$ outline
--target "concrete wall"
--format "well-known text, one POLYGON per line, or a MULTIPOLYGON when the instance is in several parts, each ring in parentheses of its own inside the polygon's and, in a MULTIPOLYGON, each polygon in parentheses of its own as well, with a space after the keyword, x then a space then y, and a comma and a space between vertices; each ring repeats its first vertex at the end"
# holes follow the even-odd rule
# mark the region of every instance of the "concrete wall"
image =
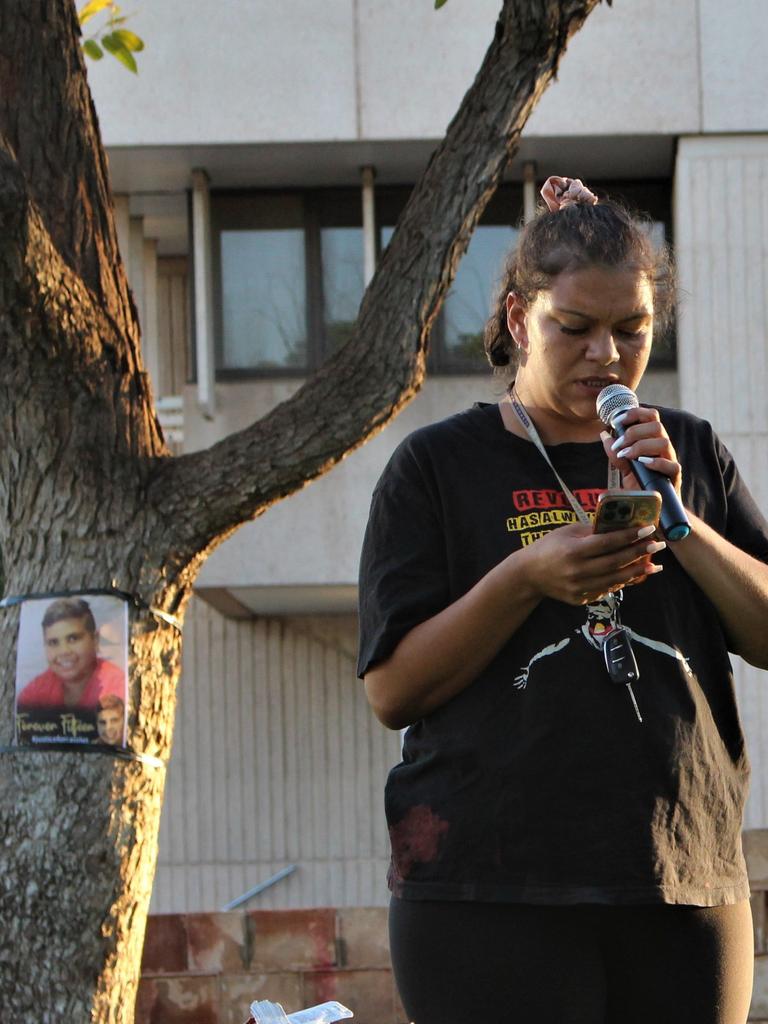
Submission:
POLYGON ((739 0, 735 3, 723 3, 719 0, 700 0, 697 23, 701 69, 701 132, 764 132, 768 126, 764 99, 768 91, 768 67, 764 55, 765 36, 768 29, 768 7, 763 0, 739 0))
MULTIPOLYGON (((768 307, 765 296, 768 283, 768 136, 729 136, 680 139, 675 180, 675 231, 681 294, 678 324, 680 396, 683 407, 709 420, 735 456, 741 471, 763 513, 768 513, 768 307)), ((736 659, 736 675, 741 710, 753 767, 753 779, 746 820, 749 826, 763 826, 768 820, 768 675, 736 659)))
MULTIPOLYGON (((90 67, 89 75, 107 145, 126 146, 440 138, 473 77, 492 36, 500 0, 452 0, 436 13, 430 0, 335 0, 320 4, 307 0, 287 0, 277 5, 261 0, 222 0, 213 11, 205 0, 166 0, 140 8, 130 25, 148 41, 136 79, 110 59, 90 67)), ((768 24, 768 9, 762 0, 740 0, 725 5, 717 0, 615 0, 612 8, 601 4, 569 46, 558 80, 545 95, 526 132, 528 136, 669 134, 724 130, 761 131, 765 125, 762 100, 768 88, 768 70, 760 49, 768 24)))

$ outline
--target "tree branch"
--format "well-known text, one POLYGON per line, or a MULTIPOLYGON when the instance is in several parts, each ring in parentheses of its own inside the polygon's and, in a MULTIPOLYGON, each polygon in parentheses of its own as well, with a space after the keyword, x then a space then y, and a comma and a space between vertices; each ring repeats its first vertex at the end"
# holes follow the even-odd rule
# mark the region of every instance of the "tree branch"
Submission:
POLYGON ((177 548, 192 555, 209 548, 239 525, 316 478, 386 425, 417 392, 423 381, 428 334, 477 221, 496 188, 528 118, 553 75, 570 36, 577 30, 600 0, 505 0, 492 42, 475 81, 411 197, 377 271, 363 298, 353 338, 290 398, 253 425, 201 452, 183 456, 161 465, 150 487, 150 497, 174 517, 177 548))

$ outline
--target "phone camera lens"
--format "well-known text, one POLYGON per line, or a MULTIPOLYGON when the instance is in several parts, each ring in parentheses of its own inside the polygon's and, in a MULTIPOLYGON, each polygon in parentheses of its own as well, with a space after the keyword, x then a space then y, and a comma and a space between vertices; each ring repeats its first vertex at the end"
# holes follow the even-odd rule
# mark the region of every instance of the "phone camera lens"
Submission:
POLYGON ((632 506, 627 503, 623 503, 618 506, 617 513, 620 519, 626 519, 630 517, 632 513, 632 506))

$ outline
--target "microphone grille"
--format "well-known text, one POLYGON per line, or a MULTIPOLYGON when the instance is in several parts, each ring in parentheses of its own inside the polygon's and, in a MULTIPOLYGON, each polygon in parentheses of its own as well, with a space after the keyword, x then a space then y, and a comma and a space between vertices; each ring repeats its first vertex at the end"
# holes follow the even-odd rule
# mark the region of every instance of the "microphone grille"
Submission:
POLYGON ((602 389, 597 397, 596 404, 597 415, 605 425, 610 426, 613 418, 619 411, 627 411, 632 408, 637 408, 639 404, 637 397, 631 389, 621 384, 611 384, 602 389))

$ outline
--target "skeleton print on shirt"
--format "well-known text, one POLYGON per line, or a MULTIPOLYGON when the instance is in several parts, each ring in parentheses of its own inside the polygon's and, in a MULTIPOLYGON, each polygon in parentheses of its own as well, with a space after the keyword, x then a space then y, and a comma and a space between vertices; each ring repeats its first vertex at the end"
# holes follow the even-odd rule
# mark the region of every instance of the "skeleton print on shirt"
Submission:
MULTIPOLYGON (((568 635, 546 646, 533 655, 526 666, 522 667, 516 675, 513 684, 515 688, 521 690, 527 687, 532 666, 540 660, 557 654, 566 648, 574 637, 580 637, 597 651, 601 652, 607 636, 619 626, 619 613, 620 595, 606 595, 606 597, 586 606, 587 618, 585 623, 568 635)), ((680 650, 661 641, 657 641, 642 635, 628 627, 623 626, 632 641, 642 644, 660 653, 670 656, 680 662, 686 674, 692 675, 687 659, 680 650)))

